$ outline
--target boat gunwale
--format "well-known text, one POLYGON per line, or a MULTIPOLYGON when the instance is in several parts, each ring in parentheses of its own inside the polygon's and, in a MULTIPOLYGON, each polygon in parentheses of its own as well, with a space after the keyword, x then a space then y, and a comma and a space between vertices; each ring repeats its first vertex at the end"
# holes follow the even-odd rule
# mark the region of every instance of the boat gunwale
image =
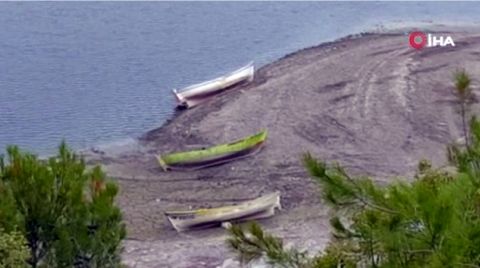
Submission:
POLYGON ((201 162, 210 157, 224 157, 230 154, 236 154, 249 149, 258 145, 266 141, 269 132, 265 129, 253 135, 227 143, 216 145, 202 149, 196 149, 184 152, 175 152, 156 156, 160 160, 161 159, 164 165, 169 166, 177 164, 178 165, 191 162, 193 165, 197 162, 201 162), (195 154, 207 151, 213 151, 205 155, 195 155, 195 154), (216 150, 221 150, 221 152, 216 152, 216 150))
POLYGON ((264 142, 261 142, 253 146, 248 149, 233 153, 227 156, 222 159, 213 159, 209 161, 202 161, 192 162, 188 165, 182 164, 176 164, 178 165, 173 164, 167 165, 167 170, 184 171, 191 171, 205 168, 219 165, 233 161, 249 157, 257 153, 262 149, 264 142))
POLYGON ((250 201, 252 204, 242 211, 238 211, 236 215, 233 213, 221 215, 208 215, 184 219, 176 218, 172 215, 170 216, 166 215, 168 220, 175 230, 179 232, 204 228, 212 227, 220 225, 225 222, 239 222, 270 217, 275 215, 275 209, 282 210, 281 201, 281 191, 276 191, 269 194, 250 201), (255 203, 264 202, 269 202, 264 205, 260 204, 255 208, 255 203), (265 201, 261 200, 265 198, 265 201))
MULTIPOLYGON (((201 211, 210 211, 208 210, 214 211, 222 209, 232 209, 239 208, 243 206, 255 205, 257 203, 271 201, 269 200, 281 198, 280 197, 281 193, 280 191, 277 191, 252 199, 240 202, 240 203, 221 207, 209 208, 202 208, 191 210, 177 210, 165 211, 164 214, 168 217, 175 217, 175 215, 183 216, 184 215, 194 215, 194 216, 201 211)), ((198 216, 209 216, 212 214, 200 214, 198 216)))
POLYGON ((217 82, 221 82, 225 80, 227 78, 234 75, 235 74, 242 72, 249 69, 253 67, 254 69, 254 62, 252 61, 246 65, 229 73, 223 75, 203 82, 193 84, 181 89, 176 90, 175 93, 180 95, 193 89, 203 86, 213 83, 217 82))
POLYGON ((277 207, 273 204, 272 207, 268 207, 264 209, 254 213, 250 213, 243 216, 238 217, 224 220, 220 220, 220 219, 202 222, 184 226, 178 226, 183 220, 168 219, 172 226, 179 232, 183 232, 183 231, 199 229, 218 226, 225 222, 239 222, 265 218, 273 216, 275 213, 274 209, 277 207))

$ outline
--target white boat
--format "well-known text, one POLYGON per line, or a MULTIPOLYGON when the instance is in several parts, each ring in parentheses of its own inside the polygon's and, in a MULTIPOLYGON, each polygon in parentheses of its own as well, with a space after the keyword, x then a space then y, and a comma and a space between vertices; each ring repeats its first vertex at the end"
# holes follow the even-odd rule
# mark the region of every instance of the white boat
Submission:
POLYGON ((244 82, 249 82, 253 81, 255 69, 254 68, 253 61, 247 65, 235 71, 218 78, 212 80, 197 84, 192 85, 180 90, 173 89, 173 93, 178 101, 178 106, 181 107, 190 108, 196 106, 207 98, 219 93, 237 84, 244 82))
POLYGON ((216 226, 220 226, 224 223, 229 222, 235 222, 259 219, 273 216, 275 213, 275 209, 281 209, 280 198, 280 192, 273 192, 275 193, 268 194, 253 200, 234 205, 216 208, 203 209, 180 211, 166 211, 165 214, 174 228, 179 232, 191 229, 198 229, 216 226))

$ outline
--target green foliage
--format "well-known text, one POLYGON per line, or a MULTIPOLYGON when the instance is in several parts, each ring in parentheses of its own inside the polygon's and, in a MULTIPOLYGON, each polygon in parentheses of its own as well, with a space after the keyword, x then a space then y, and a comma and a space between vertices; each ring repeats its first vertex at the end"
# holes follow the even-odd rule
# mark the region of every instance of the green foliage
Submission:
POLYGON ((311 257, 305 253, 298 254, 294 249, 284 249, 278 239, 257 230, 262 236, 252 236, 256 239, 243 239, 244 235, 237 230, 231 234, 235 242, 233 248, 241 256, 248 256, 247 261, 255 258, 264 257, 283 267, 306 267, 310 268, 339 267, 480 267, 480 121, 473 117, 468 128, 465 118, 473 96, 470 86, 471 82, 469 75, 463 70, 455 73, 455 92, 458 98, 465 140, 465 145, 452 145, 448 147, 448 158, 456 170, 438 169, 433 168, 430 162, 425 160, 420 161, 414 180, 395 181, 385 186, 376 185, 372 179, 364 177, 351 177, 339 164, 329 164, 319 161, 309 154, 304 155, 303 162, 310 175, 320 186, 322 199, 331 207, 332 215, 330 221, 334 239, 324 252, 311 257), (268 245, 256 246, 250 255, 245 245, 268 245))
POLYGON ((265 256, 270 264, 273 265, 284 268, 297 267, 308 267, 308 260, 305 252, 300 252, 294 249, 285 249, 282 240, 271 235, 265 234, 260 226, 252 222, 246 231, 239 226, 233 226, 229 228, 231 236, 227 241, 230 248, 240 253, 240 261, 243 263, 247 263, 265 256))
POLYGON ((14 231, 7 233, 2 229, 0 227, 0 268, 22 268, 27 267, 27 260, 29 256, 29 250, 26 243, 27 243, 24 237, 20 232, 14 231))
MULTIPOLYGON (((464 149, 461 148, 464 146, 460 146, 455 144, 448 146, 448 158, 451 164, 456 166, 460 172, 470 172, 468 173, 477 172, 480 170, 480 123, 475 116, 473 117, 470 123, 470 135, 471 145, 464 149)), ((480 179, 480 174, 469 174, 473 177, 479 177, 480 179)))
POLYGON ((330 243, 324 251, 324 252, 317 256, 311 259, 309 267, 316 268, 336 268, 340 267, 345 268, 356 268, 359 260, 358 254, 358 249, 354 247, 354 245, 348 241, 344 241, 342 242, 338 241, 334 243, 330 243))
MULTIPOLYGON (((277 267, 354 267, 358 265, 365 267, 480 267, 480 181, 478 165, 472 163, 479 160, 480 144, 477 134, 473 134, 474 139, 471 148, 459 149, 456 153, 458 172, 454 173, 432 168, 428 161, 421 161, 415 179, 410 182, 397 181, 383 187, 375 184, 371 179, 350 177, 338 164, 331 165, 318 161, 308 154, 304 158, 305 165, 310 174, 321 187, 322 198, 332 207, 331 225, 334 239, 326 251, 311 257, 305 252, 299 252, 294 249, 285 249, 279 239, 266 234, 257 226, 252 226, 247 234, 237 226, 231 230, 230 245, 244 261, 264 257, 277 267)), ((480 132, 480 123, 473 119, 471 130, 480 132)))
POLYGON ((459 111, 461 118, 462 125, 465 142, 466 147, 469 147, 470 143, 469 138, 469 132, 467 126, 467 119, 470 105, 474 99, 474 95, 472 94, 472 90, 470 86, 471 84, 471 80, 470 76, 466 71, 462 69, 463 70, 457 70, 454 75, 455 90, 454 92, 457 97, 458 103, 459 111))
POLYGON ((268 263, 273 267, 290 268, 335 268, 339 267, 350 268, 355 268, 358 261, 357 254, 350 254, 356 250, 348 243, 333 243, 328 246, 324 253, 315 256, 311 256, 305 251, 299 251, 294 248, 285 248, 281 239, 265 233, 257 223, 253 222, 247 228, 243 228, 239 225, 233 226, 229 229, 230 237, 227 242, 231 250, 237 252, 241 263, 244 264, 264 257, 268 263))
POLYGON ((470 87, 471 81, 470 75, 463 69, 461 70, 457 70, 454 75, 454 78, 456 93, 460 99, 466 100, 470 98, 472 92, 470 87))
POLYGON ((322 194, 336 212, 331 221, 337 241, 346 240, 354 243, 361 253, 358 262, 371 267, 455 267, 465 265, 480 265, 480 192, 477 171, 473 172, 465 154, 469 155, 468 151, 459 150, 457 158, 467 162, 459 164, 466 167, 465 172, 453 175, 445 171, 432 169, 428 163, 421 161, 415 182, 395 182, 385 187, 375 186, 371 180, 350 178, 339 166, 328 166, 324 163, 316 161, 309 155, 305 155, 305 163, 311 175, 322 186, 322 194))
POLYGON ((118 267, 120 262, 120 244, 125 235, 125 231, 120 210, 114 205, 114 199, 118 192, 118 188, 114 183, 106 181, 105 175, 98 166, 92 170, 87 170, 84 162, 69 150, 63 142, 59 149, 58 155, 47 160, 40 160, 34 155, 22 152, 16 147, 7 148, 8 156, 6 163, 2 158, 0 165, 0 191, 6 194, 0 195, 0 215, 6 215, 8 220, 0 220, 0 227, 10 230, 18 226, 25 236, 30 252, 29 264, 33 267, 43 266, 50 267, 118 267))

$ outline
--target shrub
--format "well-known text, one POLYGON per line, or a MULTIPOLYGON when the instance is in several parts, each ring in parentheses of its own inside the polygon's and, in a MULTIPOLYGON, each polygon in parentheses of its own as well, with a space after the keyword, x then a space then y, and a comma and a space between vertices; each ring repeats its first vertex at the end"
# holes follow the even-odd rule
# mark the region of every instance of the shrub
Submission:
POLYGON ((58 155, 47 160, 40 160, 33 154, 22 152, 16 147, 8 147, 7 161, 0 160, 0 188, 5 194, 0 196, 0 215, 5 215, 9 220, 0 220, 0 226, 8 230, 18 226, 25 237, 30 251, 29 264, 33 267, 43 266, 52 267, 117 267, 120 262, 120 244, 125 235, 125 229, 122 219, 121 211, 114 205, 114 200, 118 192, 118 187, 113 183, 107 181, 105 175, 98 166, 88 171, 84 161, 69 150, 63 142, 59 148, 58 155))
POLYGON ((304 162, 310 174, 320 185, 322 198, 332 209, 331 223, 334 240, 325 252, 310 257, 306 252, 283 248, 280 239, 264 233, 258 226, 248 231, 235 227, 231 229, 230 246, 245 261, 263 257, 276 266, 293 268, 302 267, 354 267, 358 265, 365 267, 480 267, 480 169, 478 169, 480 161, 480 124, 474 121, 471 126, 473 134, 470 149, 456 151, 458 171, 453 173, 431 168, 429 162, 422 162, 413 182, 397 181, 383 187, 378 185, 368 178, 353 178, 339 165, 330 165, 315 159, 309 154, 305 155, 304 162))
POLYGON ((4 230, 0 228, 0 268, 22 268, 27 267, 27 260, 29 256, 29 250, 26 244, 26 241, 24 237, 20 232, 14 231, 7 233, 4 230))
POLYGON ((322 198, 331 209, 332 215, 330 221, 333 231, 333 239, 325 252, 310 256, 304 252, 300 253, 294 249, 284 249, 280 239, 264 233, 258 226, 248 231, 236 227, 231 230, 230 246, 244 261, 264 257, 276 266, 293 268, 302 267, 314 268, 335 267, 480 267, 480 122, 474 116, 468 129, 465 118, 471 96, 469 75, 464 71, 456 72, 455 81, 456 91, 460 102, 463 133, 465 140, 465 146, 451 145, 448 149, 449 159, 455 170, 436 169, 426 160, 420 162, 415 176, 412 180, 395 181, 385 186, 376 185, 372 179, 365 177, 351 177, 339 164, 329 164, 318 160, 309 154, 304 155, 303 162, 310 175, 320 186, 322 198))

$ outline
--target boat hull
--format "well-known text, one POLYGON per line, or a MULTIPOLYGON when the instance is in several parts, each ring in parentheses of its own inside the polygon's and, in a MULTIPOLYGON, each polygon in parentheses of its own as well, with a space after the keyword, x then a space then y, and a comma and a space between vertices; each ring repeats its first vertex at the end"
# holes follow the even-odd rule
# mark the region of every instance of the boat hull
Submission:
POLYGON ((275 193, 247 202, 237 205, 221 208, 190 211, 164 212, 172 226, 179 232, 195 229, 200 229, 220 226, 226 222, 240 222, 265 218, 272 217, 275 213, 276 209, 281 209, 280 198, 280 192, 275 192, 275 193), (215 211, 220 210, 220 213, 215 211))
POLYGON ((224 76, 202 83, 193 85, 179 91, 175 90, 172 91, 177 101, 179 108, 191 108, 199 104, 209 98, 213 96, 231 88, 236 85, 247 82, 253 81, 255 72, 254 67, 252 62, 250 64, 224 76))
POLYGON ((257 153, 261 150, 264 144, 262 141, 254 146, 238 152, 223 155, 199 161, 195 161, 179 163, 169 164, 166 165, 166 170, 181 171, 188 171, 201 169, 219 165, 227 163, 232 161, 237 160, 248 157, 257 153))
POLYGON ((205 168, 222 164, 247 157, 257 153, 261 150, 264 145, 265 140, 267 136, 267 131, 262 131, 262 132, 242 140, 241 140, 225 145, 216 146, 202 150, 182 153, 176 153, 164 156, 158 156, 157 159, 160 165, 164 171, 172 170, 183 171, 195 170, 205 168), (188 154, 200 154, 205 152, 207 155, 201 157, 193 158, 188 154), (242 142, 246 144, 236 145, 242 142), (223 146, 223 149, 215 149, 223 146), (209 155, 208 151, 213 151, 209 155), (253 139, 251 143, 249 139, 253 139), (172 155, 176 155, 173 158, 172 155), (172 160, 172 158, 176 159, 172 160), (218 151, 220 152, 213 152, 218 151))

